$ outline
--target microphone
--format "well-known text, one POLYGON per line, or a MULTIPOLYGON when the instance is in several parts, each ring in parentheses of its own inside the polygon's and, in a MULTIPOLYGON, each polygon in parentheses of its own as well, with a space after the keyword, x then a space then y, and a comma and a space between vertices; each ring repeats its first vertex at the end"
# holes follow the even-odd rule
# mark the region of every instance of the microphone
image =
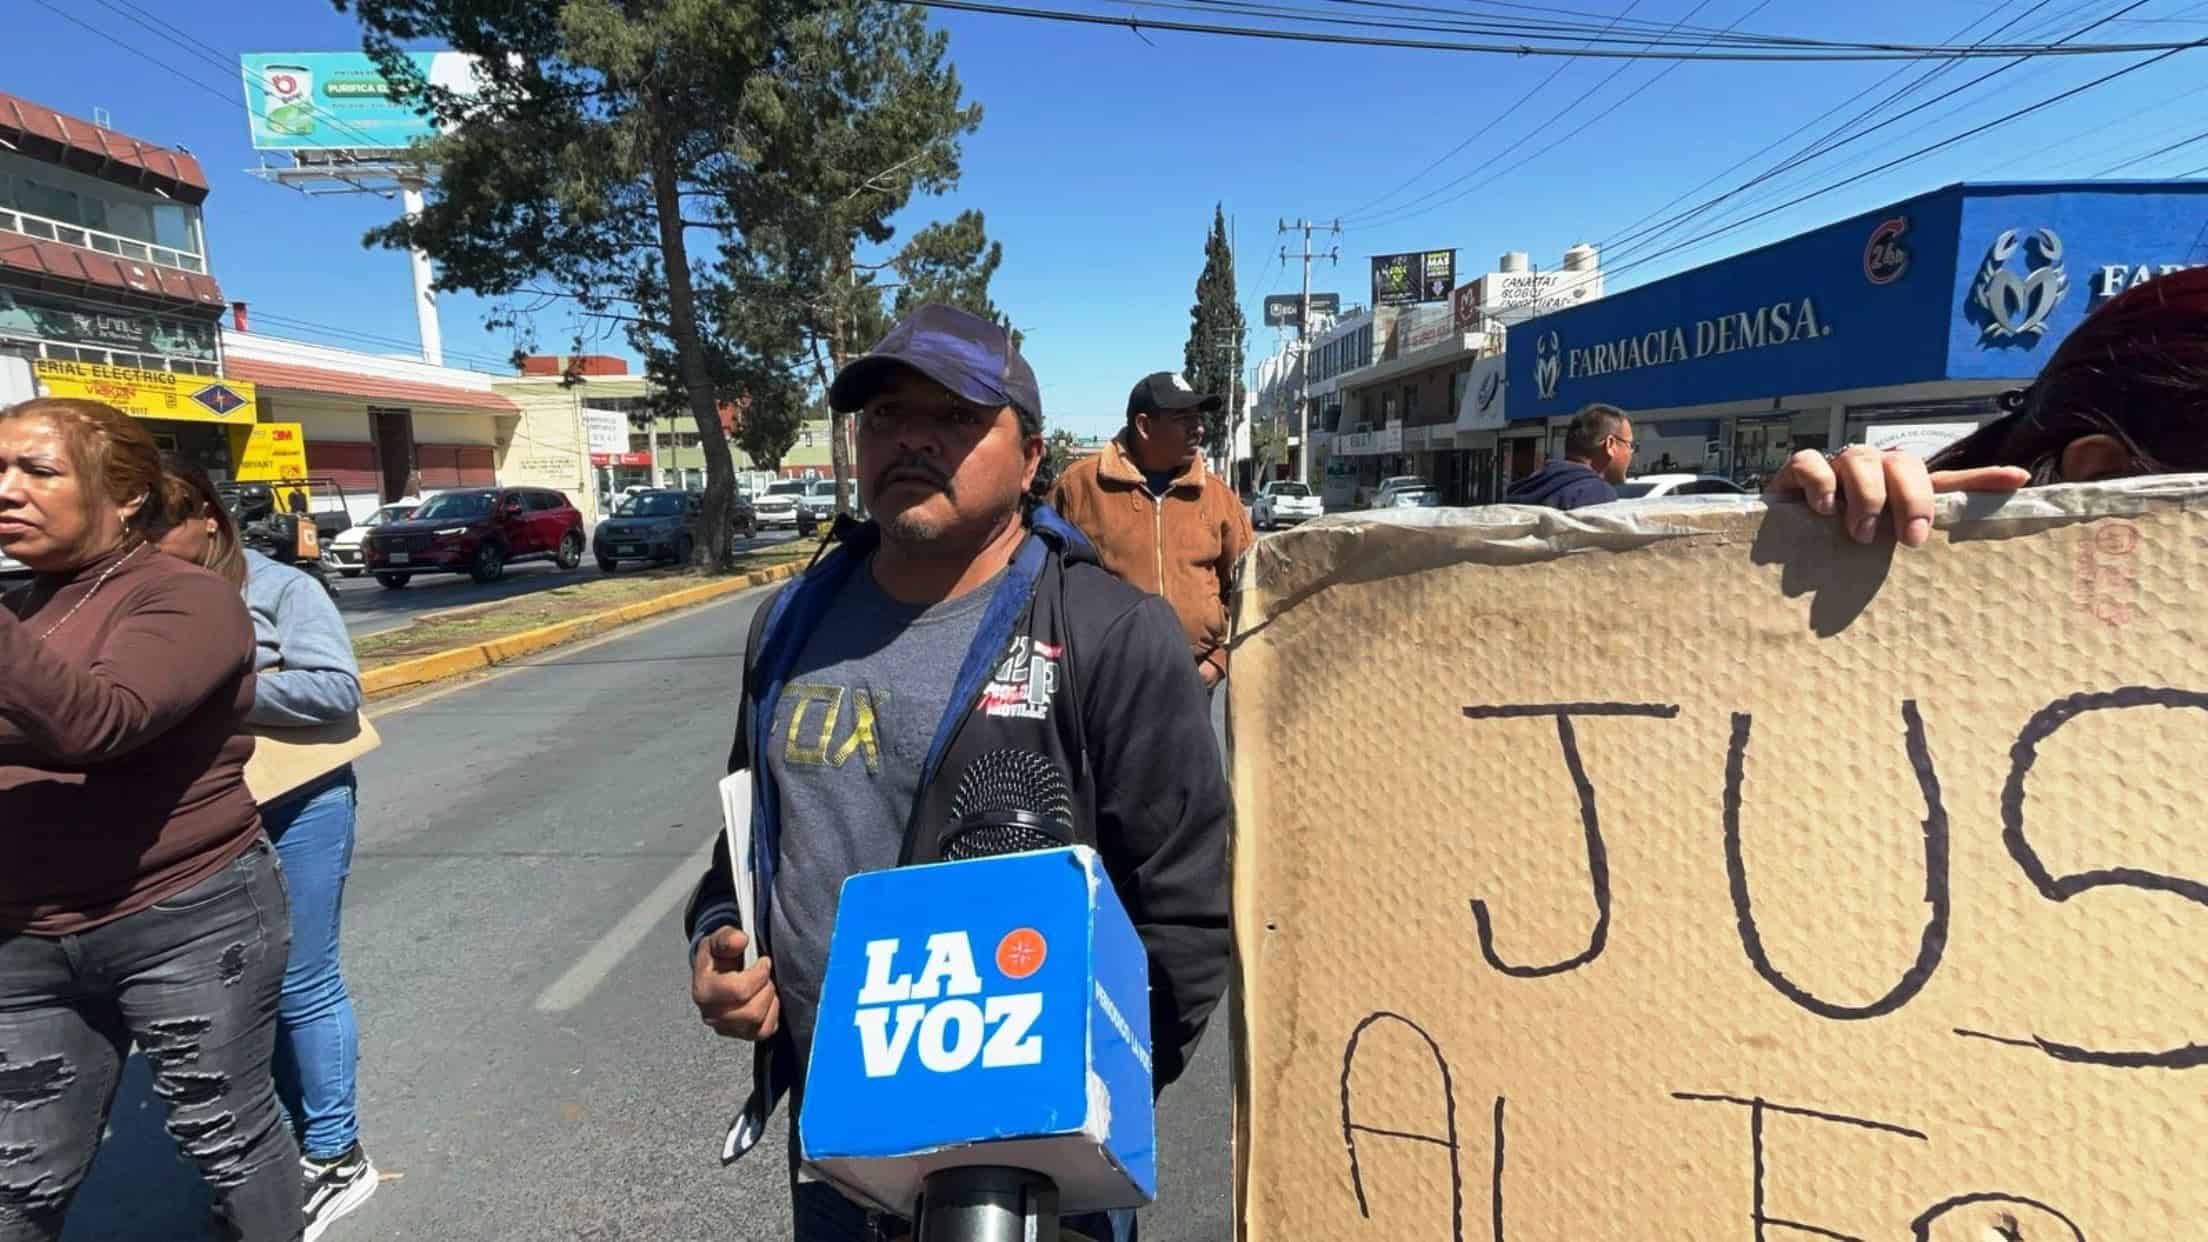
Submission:
POLYGON ((939 839, 939 855, 947 862, 1068 846, 1073 844, 1071 794, 1065 774, 1048 758, 1030 751, 1003 749, 983 753, 967 768, 954 792, 950 822, 939 839))
POLYGON ((852 876, 843 886, 811 1049, 799 1129, 805 1166, 853 1198, 915 1221, 916 1242, 995 1242, 1055 1236, 1058 1215, 1145 1205, 1155 1197, 1156 1173, 1147 969, 1145 952, 1095 850, 1072 843, 1072 797, 1065 773, 1047 757, 1020 749, 981 754, 961 775, 938 846, 946 861, 852 876))

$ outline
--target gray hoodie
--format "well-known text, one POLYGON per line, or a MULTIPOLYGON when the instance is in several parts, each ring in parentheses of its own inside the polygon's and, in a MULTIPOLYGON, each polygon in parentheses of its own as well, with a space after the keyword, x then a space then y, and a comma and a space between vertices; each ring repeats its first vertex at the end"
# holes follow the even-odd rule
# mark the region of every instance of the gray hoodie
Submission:
POLYGON ((245 551, 248 569, 244 595, 255 628, 257 686, 247 723, 267 727, 305 727, 349 720, 359 709, 363 698, 356 658, 340 614, 321 585, 306 574, 249 549, 245 551))

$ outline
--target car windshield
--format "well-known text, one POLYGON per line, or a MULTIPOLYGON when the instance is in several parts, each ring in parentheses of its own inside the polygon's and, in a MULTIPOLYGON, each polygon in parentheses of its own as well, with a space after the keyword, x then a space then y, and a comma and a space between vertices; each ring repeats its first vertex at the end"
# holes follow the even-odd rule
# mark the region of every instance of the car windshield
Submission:
POLYGON ((807 484, 803 481, 776 482, 769 486, 766 494, 772 496, 801 494, 805 491, 807 484))
POLYGON ((1300 483, 1274 484, 1270 492, 1275 497, 1298 498, 1304 498, 1310 495, 1308 487, 1300 483))
POLYGON ((1442 494, 1438 491, 1428 490, 1406 494, 1405 505, 1415 507, 1441 507, 1443 502, 1442 494))
POLYGON ((1618 497, 1622 499, 1633 499, 1645 497, 1653 491, 1656 485, 1652 483, 1640 482, 1629 482, 1616 487, 1618 497))
POLYGON ((620 516, 639 517, 664 517, 681 515, 686 509, 684 497, 672 494, 648 494, 631 497, 618 512, 620 516))
POLYGON ((368 527, 378 526, 391 521, 404 520, 416 512, 413 506, 388 506, 378 510, 369 516, 361 525, 368 527))
POLYGON ((484 517, 491 512, 494 496, 492 492, 447 492, 429 500, 416 512, 415 517, 421 520, 435 520, 484 517))

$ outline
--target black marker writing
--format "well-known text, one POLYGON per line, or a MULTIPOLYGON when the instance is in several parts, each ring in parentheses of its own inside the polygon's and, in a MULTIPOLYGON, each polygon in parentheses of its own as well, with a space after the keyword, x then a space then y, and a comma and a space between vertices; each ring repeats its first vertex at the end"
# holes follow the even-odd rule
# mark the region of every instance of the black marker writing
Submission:
MULTIPOLYGON (((2052 1218, 2068 1229, 2074 1242, 2088 1242, 2084 1231, 2076 1222, 2052 1206, 2024 1196, 1993 1192, 1978 1192, 1954 1197, 1933 1206, 1912 1221, 1913 1236, 1916 1242, 1935 1242, 1932 1231, 1941 1218, 1962 1209, 1991 1205, 2030 1210, 2052 1218)), ((2013 1212, 2004 1210, 1999 1213, 2001 1221, 1992 1227, 1998 1233, 1967 1235, 1972 1238, 1998 1236, 2008 1242, 2059 1242, 2038 1230, 2027 1232, 2013 1212)))
POLYGON ((1766 1242, 1768 1227, 1777 1227, 1844 1242, 1865 1242, 1860 1238, 1801 1221, 1768 1215, 1765 1185, 1766 1153, 1764 1134, 1766 1115, 1771 1114, 1808 1119, 1928 1142, 1926 1133, 1894 1124, 1813 1109, 1778 1104, 1759 1098, 1744 1098, 1718 1094, 1674 1092, 1673 1098, 1689 1102, 1722 1103, 1749 1109, 1752 1171, 1751 1216, 1756 1242, 1766 1242))
POLYGON ((1771 962, 1755 922, 1742 845, 1741 808, 1745 761, 1753 721, 1750 713, 1734 713, 1726 769, 1723 809, 1725 861, 1735 916, 1744 950, 1757 973, 1778 992, 1804 1009, 1830 1020, 1852 1020, 1873 1018, 1896 1011, 1913 999, 1932 977, 1944 954, 1950 919, 1949 826, 1936 773, 1916 703, 1908 699, 1901 703, 1906 751, 1927 810, 1922 826, 1926 878, 1925 897, 1928 913, 1915 961, 1887 993, 1865 1005, 1846 1005, 1824 1000, 1793 982, 1771 962))
MULTIPOLYGON (((2003 840, 2011 857, 2045 899, 2059 903, 2103 887, 2129 888, 2170 894, 2208 908, 2208 885, 2194 879, 2123 866, 2053 875, 2031 842, 2025 826, 2026 781, 2038 757, 2038 748, 2076 718, 2091 712, 2145 708, 2208 710, 2208 694, 2166 687, 2123 687, 2110 692, 2077 694, 2050 703, 2030 718, 2012 749, 2010 770, 2002 795, 2003 840)), ((2058 1060, 2109 1067, 2184 1069, 2208 1067, 2208 1045, 2189 1043, 2162 1050, 2098 1050, 2040 1037, 2010 1038, 1957 1028, 1955 1034, 2019 1047, 2034 1048, 2058 1060)))
POLYGON ((1577 796, 1596 918, 1587 949, 1569 958, 1548 964, 1520 965, 1504 961, 1496 950, 1492 914, 1486 901, 1475 897, 1470 903, 1482 956, 1493 969, 1513 978, 1539 978, 1567 972, 1594 961, 1606 946, 1611 914, 1611 897, 1606 848, 1601 830, 1594 788, 1584 769, 1572 721, 1574 716, 1674 718, 1680 713, 1677 705, 1604 703, 1468 705, 1463 712, 1468 719, 1518 719, 1554 716, 1560 748, 1577 796))
POLYGON ((1449 1065, 1437 1042, 1420 1025, 1399 1014, 1378 1010, 1357 1023, 1344 1048, 1340 1083, 1341 1128, 1360 1217, 1371 1218, 1363 1177, 1358 1142, 1358 1134, 1398 1139, 1439 1146, 1448 1152, 1450 1187, 1450 1242, 1463 1242, 1463 1189, 1453 1081, 1449 1065), (1360 1044, 1368 1029, 1381 1022, 1397 1023, 1412 1032, 1425 1044, 1440 1075, 1444 1113, 1442 1134, 1427 1134, 1365 1125, 1355 1120, 1352 1104, 1352 1073, 1360 1044))

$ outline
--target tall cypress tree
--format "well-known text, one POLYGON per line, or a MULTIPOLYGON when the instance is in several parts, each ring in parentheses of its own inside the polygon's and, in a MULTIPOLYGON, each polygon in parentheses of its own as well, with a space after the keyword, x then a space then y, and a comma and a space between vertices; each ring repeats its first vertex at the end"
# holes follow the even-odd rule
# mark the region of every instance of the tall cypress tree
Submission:
POLYGON ((1218 393, 1227 400, 1223 412, 1207 416, 1207 445, 1223 449, 1230 426, 1229 415, 1242 409, 1244 388, 1238 372, 1246 351, 1246 321, 1238 303, 1233 257, 1222 207, 1215 204, 1215 220, 1205 245, 1205 264, 1196 285, 1190 332, 1184 352, 1184 373, 1197 392, 1218 393))

